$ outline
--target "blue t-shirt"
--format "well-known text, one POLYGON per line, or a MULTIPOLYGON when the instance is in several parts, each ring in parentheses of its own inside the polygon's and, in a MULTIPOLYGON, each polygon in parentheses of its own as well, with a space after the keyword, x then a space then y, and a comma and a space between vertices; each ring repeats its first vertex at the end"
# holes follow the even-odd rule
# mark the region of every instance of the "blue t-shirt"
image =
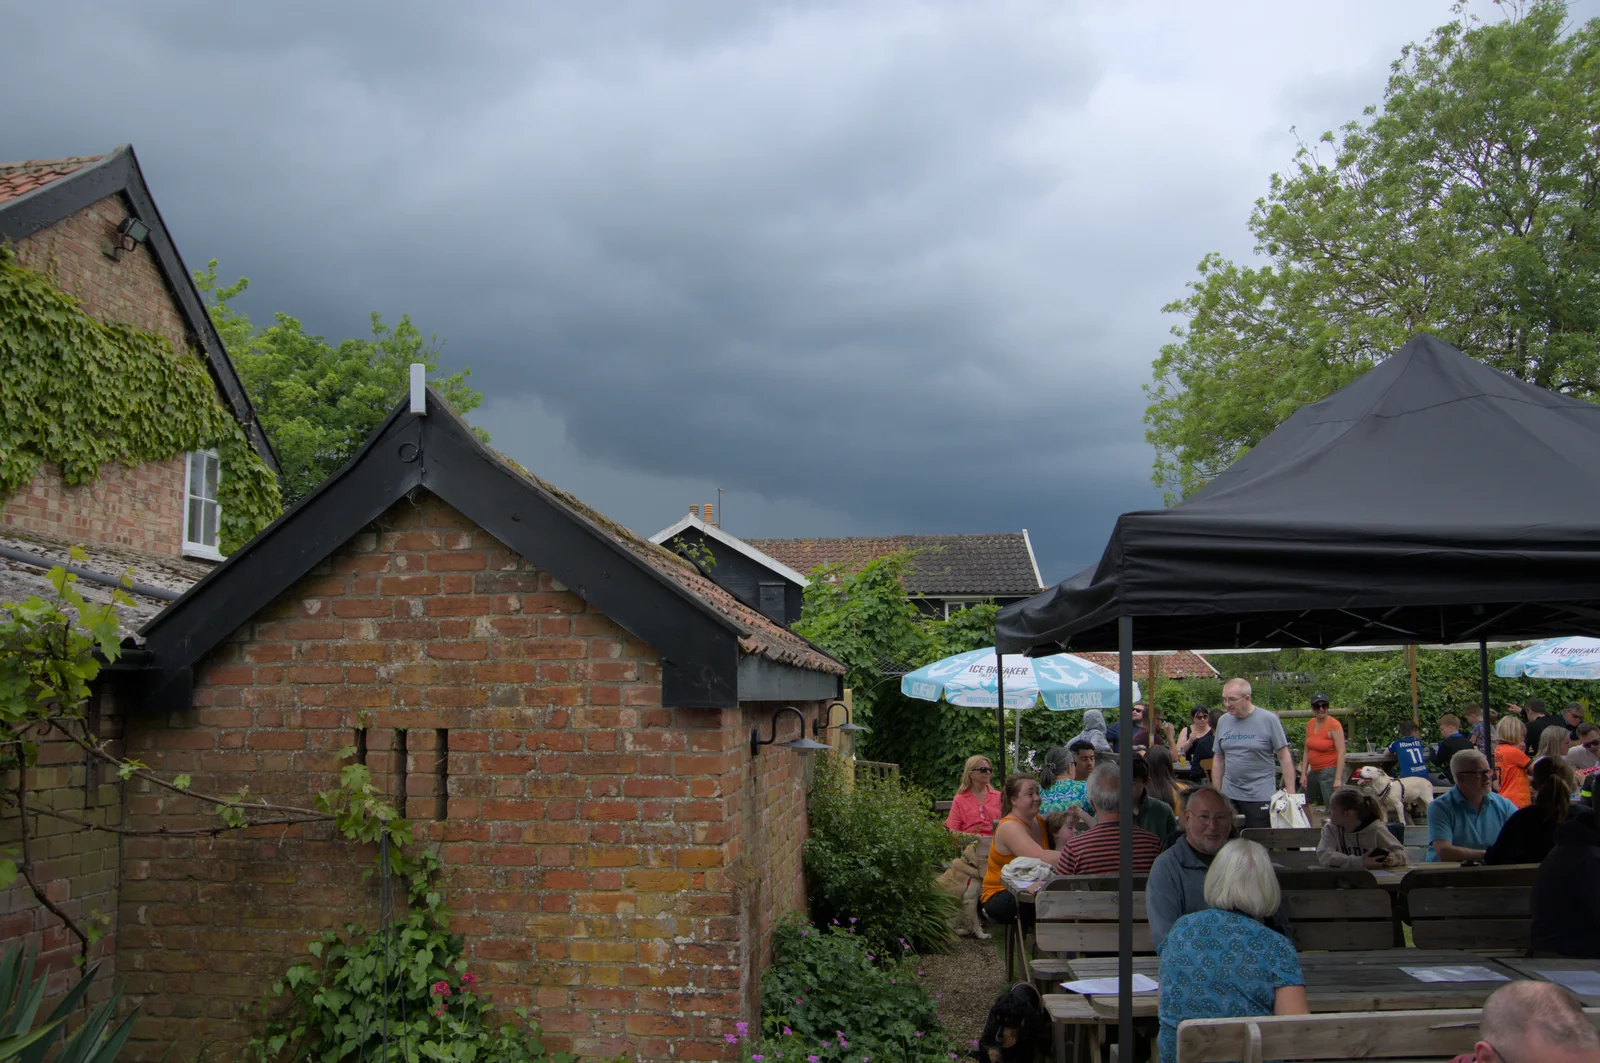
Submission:
POLYGON ((1238 912, 1208 909, 1179 917, 1159 947, 1160 959, 1159 1043, 1161 1063, 1177 1063, 1177 1026, 1185 1019, 1261 1016, 1274 1014, 1276 989, 1305 983, 1293 942, 1281 934, 1238 912))
POLYGON ((1426 749, 1418 736, 1401 737, 1391 744, 1389 751, 1397 757, 1397 773, 1399 778, 1418 777, 1428 777, 1428 770, 1426 764, 1426 749))
POLYGON ((1487 850, 1497 839, 1504 824, 1517 809, 1509 799, 1495 793, 1486 794, 1479 808, 1475 811, 1458 789, 1452 788, 1428 805, 1428 848, 1426 862, 1436 862, 1440 860, 1433 843, 1439 839, 1464 848, 1487 850))

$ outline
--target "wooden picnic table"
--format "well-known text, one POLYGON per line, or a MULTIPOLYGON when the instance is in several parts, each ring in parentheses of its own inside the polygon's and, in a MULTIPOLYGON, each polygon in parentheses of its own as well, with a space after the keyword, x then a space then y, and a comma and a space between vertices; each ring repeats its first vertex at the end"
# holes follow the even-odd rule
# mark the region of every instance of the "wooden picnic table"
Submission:
MULTIPOLYGON (((1423 983, 1402 971, 1400 967, 1472 966, 1486 968, 1511 981, 1522 975, 1504 961, 1457 950, 1388 949, 1370 951, 1298 953, 1311 1012, 1419 1010, 1478 1007, 1505 981, 1423 983)), ((1074 959, 1069 962, 1073 978, 1115 977, 1119 972, 1116 957, 1074 959)), ((1134 995, 1134 1016, 1137 1020, 1159 1016, 1159 991, 1134 995)), ((1087 997, 1095 1012, 1109 1019, 1119 1015, 1116 994, 1087 997)), ((1134 957, 1133 972, 1159 977, 1159 957, 1134 957)), ((1521 961, 1530 964, 1544 961, 1521 961)))
MULTIPOLYGON (((1540 958, 1519 957, 1499 960, 1500 963, 1526 978, 1544 981, 1555 980, 1547 977, 1547 972, 1587 972, 1600 976, 1600 959, 1589 959, 1558 957, 1540 958)), ((1600 994, 1578 993, 1579 998, 1585 1007, 1600 1007, 1600 994)))

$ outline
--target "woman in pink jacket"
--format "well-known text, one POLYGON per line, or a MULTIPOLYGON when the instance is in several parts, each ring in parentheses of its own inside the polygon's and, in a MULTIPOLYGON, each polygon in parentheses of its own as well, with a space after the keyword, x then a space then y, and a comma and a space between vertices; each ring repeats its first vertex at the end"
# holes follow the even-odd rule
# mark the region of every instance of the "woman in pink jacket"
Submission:
POLYGON ((961 782, 953 798, 952 806, 946 821, 947 828, 957 834, 992 836, 994 824, 1002 815, 1000 792, 992 787, 992 768, 987 757, 975 754, 966 761, 961 782))

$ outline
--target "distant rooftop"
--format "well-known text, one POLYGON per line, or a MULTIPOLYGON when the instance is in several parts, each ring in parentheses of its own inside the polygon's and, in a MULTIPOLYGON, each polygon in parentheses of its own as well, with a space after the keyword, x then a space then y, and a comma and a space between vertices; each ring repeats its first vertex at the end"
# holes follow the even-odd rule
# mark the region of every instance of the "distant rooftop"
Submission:
POLYGON ((907 594, 933 596, 1030 596, 1043 589, 1027 530, 1016 533, 889 536, 873 537, 778 539, 747 539, 748 545, 803 574, 823 565, 838 564, 854 569, 872 560, 906 550, 918 551, 905 583, 907 594))
POLYGON ((0 202, 16 198, 100 160, 103 155, 47 160, 34 160, 0 164, 0 202))

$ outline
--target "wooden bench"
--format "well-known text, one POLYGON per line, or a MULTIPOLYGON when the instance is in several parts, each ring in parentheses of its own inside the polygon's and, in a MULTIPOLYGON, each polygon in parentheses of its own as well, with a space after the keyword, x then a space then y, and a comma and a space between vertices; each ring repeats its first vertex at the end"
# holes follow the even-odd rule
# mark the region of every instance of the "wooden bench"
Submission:
POLYGON ((1413 941, 1418 948, 1461 948, 1475 951, 1504 950, 1522 953, 1529 947, 1531 892, 1539 865, 1504 865, 1500 866, 1416 868, 1401 881, 1397 900, 1404 918, 1411 924, 1413 941))
MULTIPOLYGON (((1298 1016, 1187 1020, 1180 1024, 1177 1035, 1179 1063, 1261 1063, 1269 1058, 1306 1061, 1345 1060, 1421 1060, 1437 1063, 1471 1051, 1477 1040, 1481 1008, 1422 1011, 1338 1012, 1298 1016)), ((1600 1009, 1584 1009, 1590 1020, 1600 1027, 1600 1009)))
MULTIPOLYGON (((1050 881, 1038 894, 1035 901, 1035 948, 1043 954, 1027 960, 1028 976, 1043 992, 1055 992, 1070 973, 1070 955, 1093 953, 1115 954, 1119 948, 1119 875, 1067 876, 1050 881)), ((1133 908, 1135 953, 1153 954, 1143 892, 1147 876, 1134 876, 1133 908)))
POLYGON ((1379 889, 1324 888, 1314 889, 1283 890, 1282 905, 1291 923, 1297 951, 1360 951, 1385 949, 1395 945, 1395 932, 1391 899, 1386 891, 1379 889))

